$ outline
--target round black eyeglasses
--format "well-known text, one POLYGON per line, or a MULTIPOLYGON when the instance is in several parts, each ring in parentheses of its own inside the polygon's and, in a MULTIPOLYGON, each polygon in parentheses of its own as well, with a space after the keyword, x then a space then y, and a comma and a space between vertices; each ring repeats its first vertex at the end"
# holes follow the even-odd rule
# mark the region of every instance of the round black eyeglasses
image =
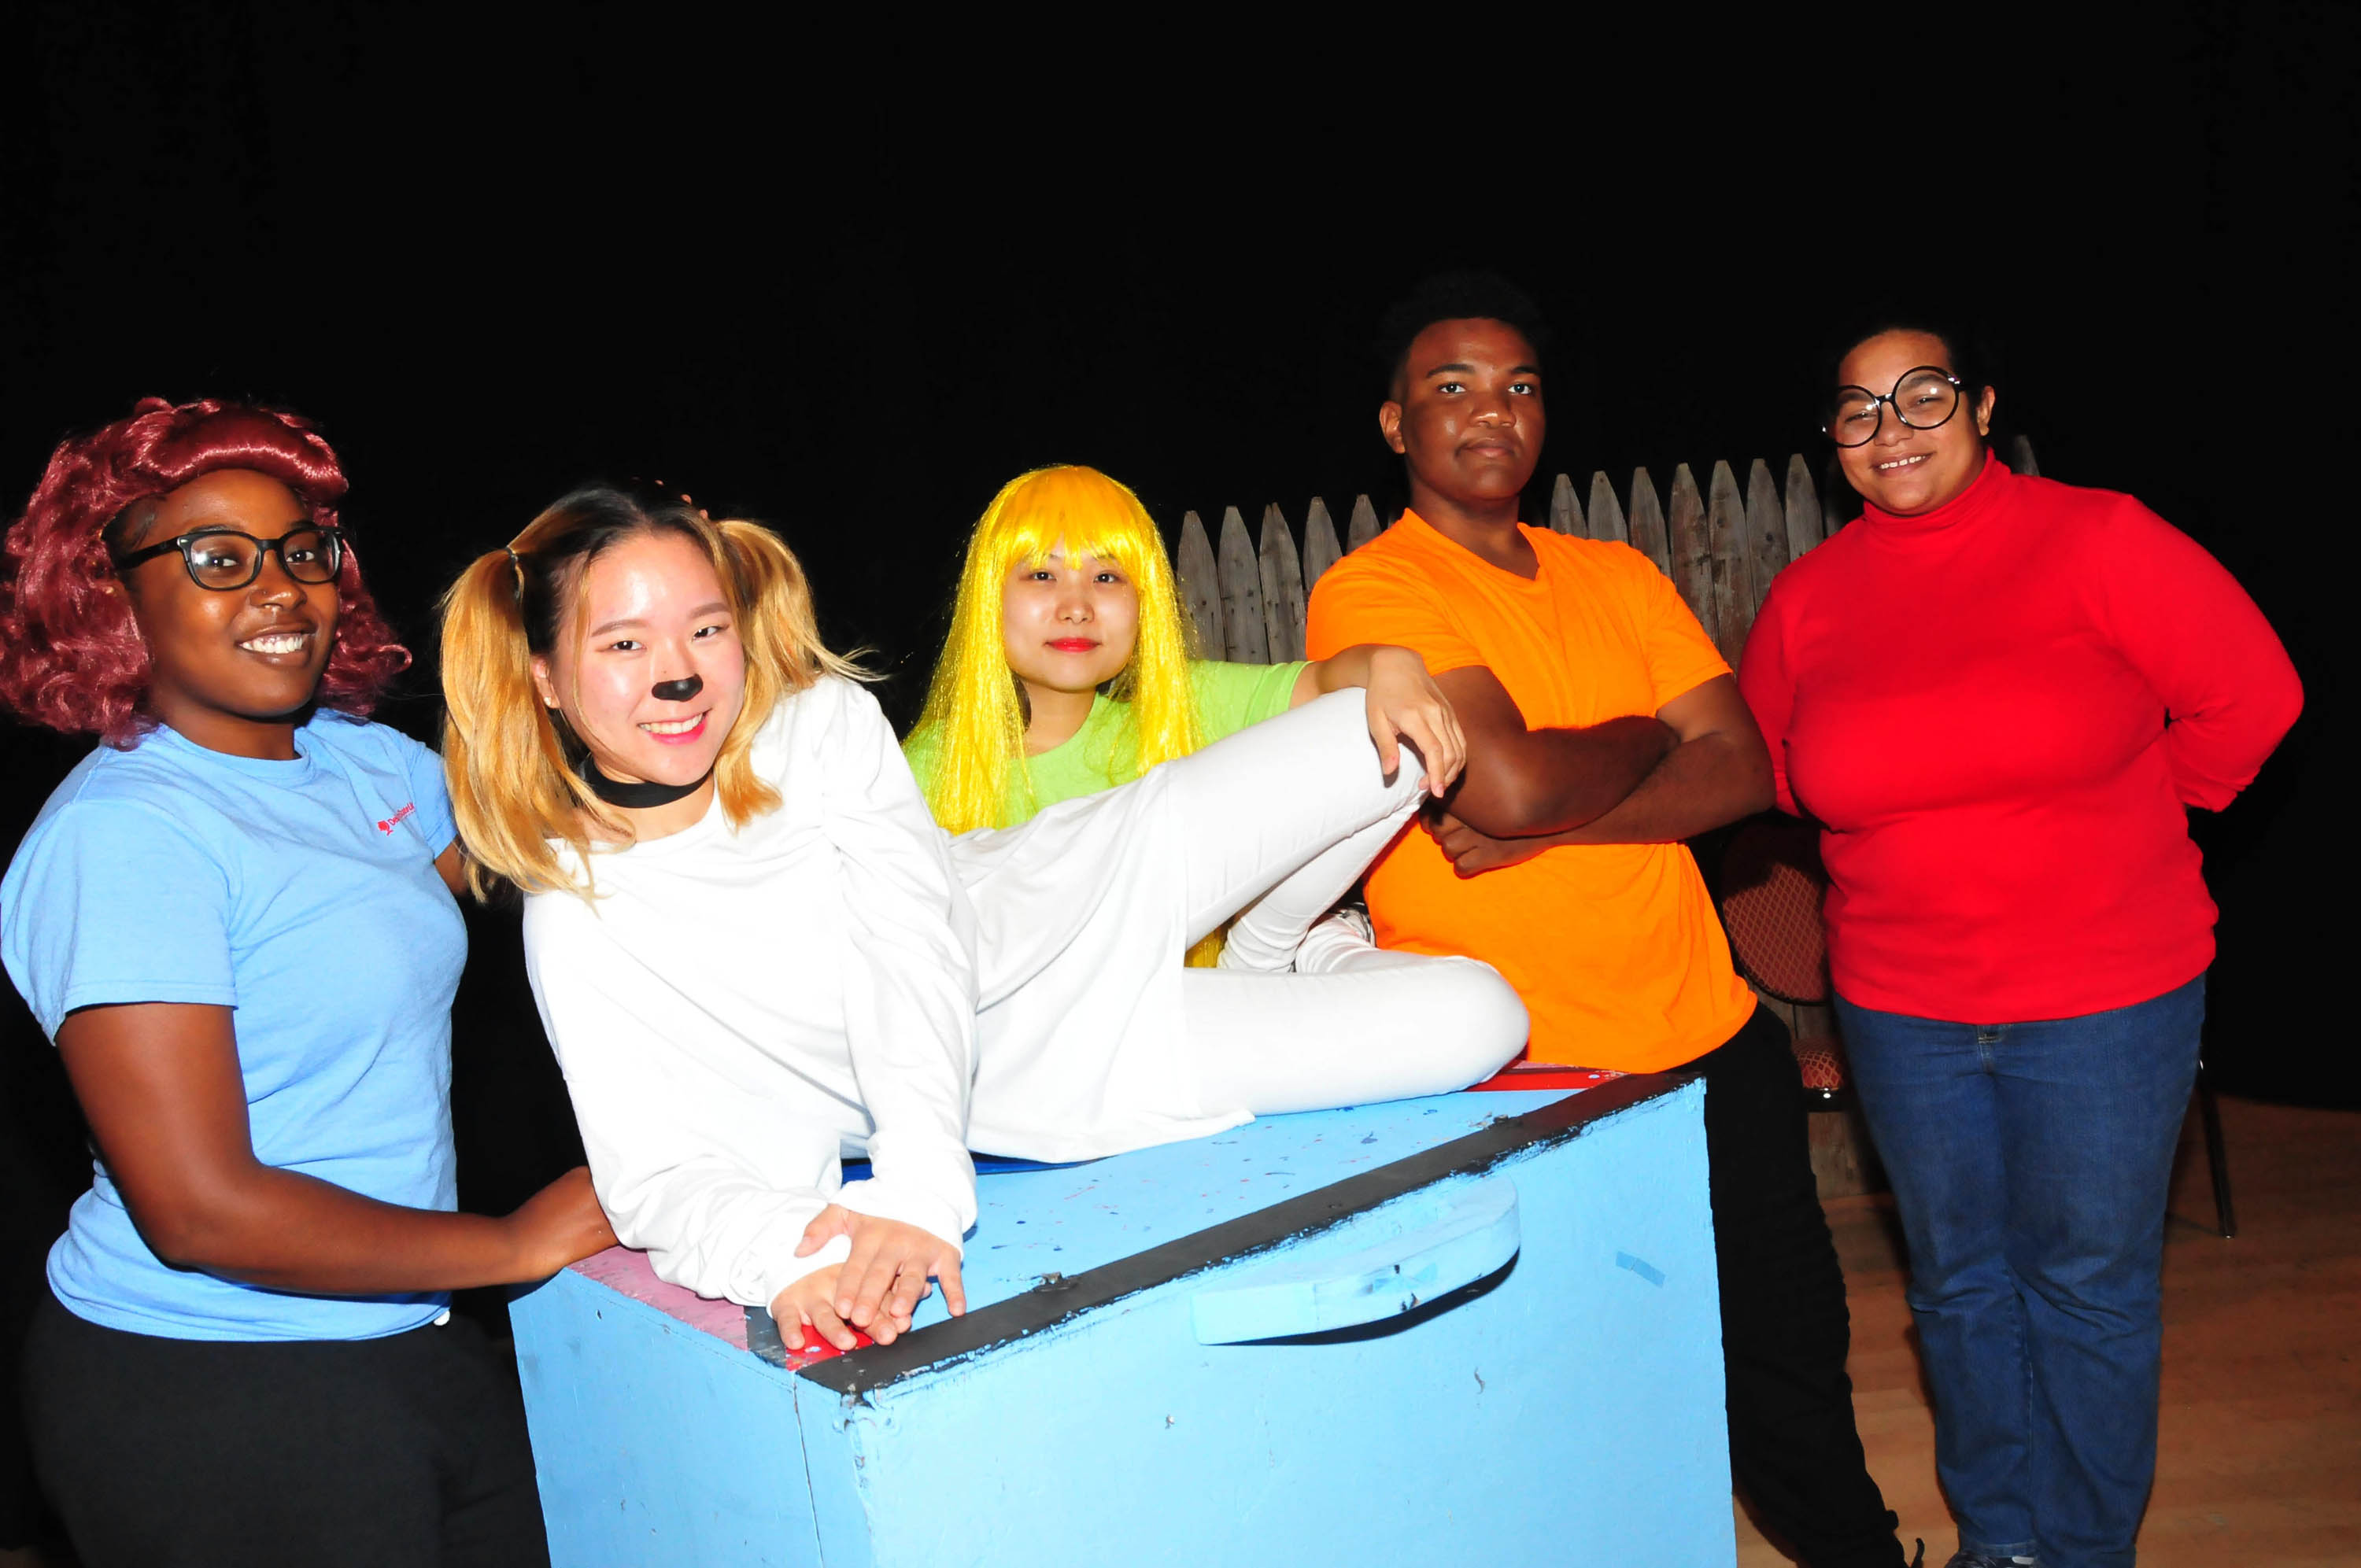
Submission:
POLYGON ((177 550, 192 582, 211 591, 236 591, 257 581, 265 554, 276 551, 287 576, 299 583, 313 585, 330 583, 338 576, 345 549, 341 529, 306 524, 268 540, 226 528, 203 529, 111 559, 117 574, 177 550))
POLYGON ((1855 385, 1838 389, 1822 429, 1839 447, 1859 447, 1875 437, 1881 426, 1886 406, 1890 405, 1903 426, 1924 431, 1939 427, 1955 415, 1960 401, 1963 384, 1952 373, 1937 367, 1917 367, 1903 374, 1889 394, 1880 395, 1855 385))

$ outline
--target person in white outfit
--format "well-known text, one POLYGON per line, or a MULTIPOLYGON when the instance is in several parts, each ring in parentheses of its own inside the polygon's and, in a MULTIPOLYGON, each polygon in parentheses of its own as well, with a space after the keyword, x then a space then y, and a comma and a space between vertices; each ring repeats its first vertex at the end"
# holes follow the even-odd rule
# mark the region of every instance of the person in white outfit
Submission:
MULTIPOLYGON (((1426 755, 1441 788, 1462 762, 1455 724, 1439 699, 1373 731, 1357 696, 1323 698, 1108 793, 1051 807, 1019 828, 950 837, 935 825, 877 704, 818 639, 807 587, 791 553, 763 527, 593 488, 570 495, 465 573, 444 601, 445 762, 475 887, 523 890, 527 969, 576 1105, 597 1191, 623 1243, 646 1250, 658 1275, 707 1295, 770 1308, 791 1346, 809 1329, 840 1347, 904 1332, 931 1276, 960 1311, 959 1255, 976 1211, 970 1150, 1069 1161, 1217 1131, 1263 1110, 1305 1108, 1299 1040, 1237 1007, 1199 1007, 1178 955, 1235 915, 1231 944, 1279 966, 1427 795, 1426 755), (867 1153, 870 1177, 843 1183, 844 1154, 867 1153)), ((1440 1091, 1488 1073, 1522 1043, 1524 1012, 1505 981, 1462 1030, 1411 1051, 1357 1057, 1348 1040, 1315 1042, 1323 1104, 1440 1091)))
MULTIPOLYGON (((1001 488, 972 530, 924 711, 903 748, 936 821, 951 833, 1019 825, 1044 808, 1133 781, 1156 767, 1336 690, 1361 690, 1374 736, 1386 738, 1423 712, 1456 730, 1421 656, 1405 648, 1362 644, 1322 661, 1249 664, 1193 658, 1181 587, 1152 517, 1131 488, 1095 468, 1062 464, 1025 472, 1001 488)), ((1191 1056, 1204 1099, 1280 1112, 1335 1104, 1340 1073, 1371 1099, 1391 1066, 1422 1087, 1466 1052, 1490 1068, 1500 1042, 1481 1030, 1504 1018, 1521 1036, 1521 1024, 1496 1003, 1506 981, 1480 959, 1378 949, 1359 908, 1342 909, 1309 927, 1291 954, 1267 944, 1293 938, 1323 912, 1291 905, 1197 944, 1186 963, 1221 975, 1190 974, 1182 983, 1202 1045, 1191 1056)), ((1322 881, 1297 878, 1273 899, 1342 892, 1322 881)))

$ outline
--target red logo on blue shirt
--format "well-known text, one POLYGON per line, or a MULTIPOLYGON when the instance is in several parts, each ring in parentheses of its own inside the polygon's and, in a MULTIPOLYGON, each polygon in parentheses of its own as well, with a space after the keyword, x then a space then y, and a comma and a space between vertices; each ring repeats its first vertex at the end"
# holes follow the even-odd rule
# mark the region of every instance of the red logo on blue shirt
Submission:
POLYGON ((413 803, 405 805, 388 818, 378 821, 376 825, 379 831, 390 835, 400 823, 414 814, 415 807, 413 803))

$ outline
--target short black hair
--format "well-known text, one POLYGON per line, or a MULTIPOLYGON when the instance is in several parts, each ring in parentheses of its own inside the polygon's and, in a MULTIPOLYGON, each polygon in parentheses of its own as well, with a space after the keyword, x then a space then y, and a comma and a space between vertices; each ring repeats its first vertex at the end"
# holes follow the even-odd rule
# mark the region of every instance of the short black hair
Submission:
POLYGON ((1847 320, 1825 342, 1818 365, 1819 379, 1813 395, 1821 398, 1839 385, 1839 367, 1851 351, 1872 338, 1901 331, 1934 336, 1943 343, 1950 358, 1948 367, 1973 397, 1993 383, 1993 361, 1989 336, 1979 322, 1938 311, 1917 307, 1865 311, 1847 320))
POLYGON ((1545 353, 1551 332, 1540 308, 1529 295, 1499 274, 1488 270, 1464 270, 1433 275, 1422 281, 1411 293, 1389 307, 1381 319, 1376 345, 1385 395, 1389 399, 1416 336, 1436 322, 1463 319, 1497 320, 1517 330, 1538 355, 1545 353))

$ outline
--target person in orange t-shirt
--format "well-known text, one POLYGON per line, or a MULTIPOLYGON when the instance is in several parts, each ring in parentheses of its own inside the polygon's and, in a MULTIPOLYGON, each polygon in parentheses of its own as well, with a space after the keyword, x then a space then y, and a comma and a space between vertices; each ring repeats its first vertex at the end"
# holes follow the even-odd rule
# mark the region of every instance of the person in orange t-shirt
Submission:
MULTIPOLYGON (((1661 717, 1694 706, 1717 718, 1732 674, 1668 579, 1635 549, 1519 526, 1533 576, 1493 565, 1412 511, 1322 579, 1313 599, 1311 640, 1323 646, 1377 623, 1422 654, 1436 675, 1460 671, 1482 710, 1515 714, 1521 729, 1585 731, 1620 718, 1640 726, 1598 737, 1608 752, 1598 763, 1578 759, 1575 779, 1594 790, 1592 803, 1560 809, 1569 831, 1521 834, 1537 808, 1530 780, 1499 780, 1485 802, 1461 791, 1440 834, 1408 834, 1369 874, 1368 903, 1380 946, 1433 954, 1484 952, 1528 1001, 1532 1059, 1646 1073, 1684 1065, 1722 1044, 1747 1024, 1755 998, 1734 970, 1724 934, 1694 859, 1682 842, 1585 836, 1620 808, 1609 797, 1658 762, 1675 733, 1661 717), (1463 828, 1474 819, 1494 828, 1495 840, 1463 828), (1463 872, 1446 846, 1458 847, 1470 862, 1463 872)), ((1706 828, 1728 819, 1719 793, 1702 804, 1706 828)), ((1741 776, 1727 793, 1742 816, 1751 782, 1741 776)))
POLYGON ((1389 395, 1378 411, 1381 433, 1406 462, 1412 506, 1391 528, 1325 572, 1311 597, 1308 645, 1313 658, 1367 641, 1415 649, 1452 701, 1468 740, 1468 763, 1425 830, 1404 834, 1369 873, 1367 901, 1379 946, 1476 957, 1499 968, 1528 1004, 1533 1058, 1646 1072, 1684 1067, 1706 1078, 1705 1126, 1721 1306, 1731 1468, 1760 1518, 1816 1568, 1899 1568, 1904 1554, 1857 1436, 1845 1364, 1850 1332, 1840 1272, 1807 1161, 1804 1091, 1786 1030, 1738 978, 1713 905, 1684 839, 1764 809, 1773 802, 1771 760, 1729 668, 1663 573, 1628 545, 1563 537, 1518 521, 1545 433, 1537 311, 1521 292, 1489 274, 1434 279, 1388 314, 1389 395))

